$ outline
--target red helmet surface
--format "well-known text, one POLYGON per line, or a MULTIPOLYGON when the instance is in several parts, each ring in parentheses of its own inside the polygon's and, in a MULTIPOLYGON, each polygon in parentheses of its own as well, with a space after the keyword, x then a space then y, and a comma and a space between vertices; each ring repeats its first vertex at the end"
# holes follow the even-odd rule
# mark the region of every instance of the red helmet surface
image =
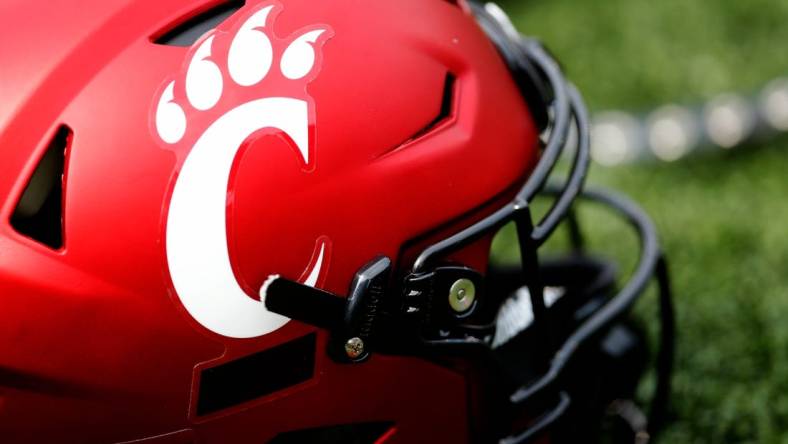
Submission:
POLYGON ((231 442, 236 435, 262 443, 284 430, 374 420, 397 422, 398 441, 430 440, 430 433, 419 426, 417 439, 409 426, 429 414, 437 437, 460 443, 464 434, 465 380, 444 368, 414 359, 375 357, 363 375, 318 357, 313 376, 283 391, 203 415, 196 411, 200 371, 302 336, 313 328, 266 311, 258 293, 267 277, 278 273, 343 295, 356 271, 376 254, 396 257, 405 243, 462 216, 503 194, 530 169, 537 156, 537 131, 497 51, 463 6, 444 0, 383 2, 250 1, 188 47, 166 44, 162 37, 216 6, 217 2, 135 0, 126 2, 39 3, 13 2, 0 7, 1 28, 15 41, 0 48, 2 66, 0 121, 2 220, 0 235, 0 291, 5 319, 0 328, 0 367, 10 374, 0 405, 3 436, 53 442, 69 435, 79 442, 133 440, 192 428, 205 438, 231 442), (31 177, 52 144, 65 151, 62 185, 62 245, 47 245, 10 223, 31 177), (435 403, 423 402, 426 390, 435 393, 435 403))
MULTIPOLYGON (((539 143, 547 105, 536 106, 529 88, 549 83, 550 68, 527 81, 511 72, 532 72, 506 46, 504 25, 492 34, 469 3, 444 0, 358 1, 266 0, 231 2, 183 0, 132 0, 112 2, 90 0, 78 3, 8 1, 0 7, 0 25, 9 41, 0 48, 0 292, 4 317, 0 330, 0 434, 9 442, 311 442, 331 436, 334 442, 468 442, 489 426, 474 421, 483 389, 476 384, 479 368, 432 356, 374 349, 370 322, 345 344, 347 357, 331 356, 336 334, 318 318, 335 314, 335 295, 361 294, 367 283, 376 291, 370 261, 379 257, 394 270, 390 282, 407 279, 379 296, 409 314, 425 307, 399 305, 397 294, 421 296, 407 283, 429 281, 423 274, 437 251, 452 259, 450 273, 460 273, 450 292, 451 322, 459 323, 477 309, 493 316, 503 299, 484 305, 476 277, 486 274, 491 231, 475 227, 495 227, 525 209, 534 189, 517 192, 527 178, 549 172, 558 152, 539 143), (272 309, 281 299, 292 306, 272 309)), ((587 166, 584 113, 578 97, 553 87, 556 98, 552 137, 568 127, 570 100, 580 134, 578 171, 587 166)), ((344 320, 353 325, 355 309, 368 321, 379 315, 377 302, 357 305, 349 296, 344 320)), ((464 324, 460 340, 440 329, 445 340, 478 344, 492 341, 491 329, 475 337, 464 324)), ((555 206, 563 213, 581 187, 581 172, 555 206)), ((552 302, 540 298, 533 308, 534 316, 552 302)), ((528 290, 541 292, 542 281, 527 281, 528 290)), ((429 292, 443 284, 430 281, 429 292)))

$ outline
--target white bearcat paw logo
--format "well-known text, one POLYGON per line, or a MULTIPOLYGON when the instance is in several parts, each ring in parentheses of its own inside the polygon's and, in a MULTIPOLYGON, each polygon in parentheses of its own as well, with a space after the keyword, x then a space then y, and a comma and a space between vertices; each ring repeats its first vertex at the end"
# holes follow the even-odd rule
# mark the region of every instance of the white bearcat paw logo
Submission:
MULTIPOLYGON (((332 34, 327 25, 305 27, 285 39, 274 36, 272 23, 283 8, 278 3, 268 2, 253 8, 244 8, 235 15, 239 18, 228 30, 218 29, 207 34, 192 47, 180 72, 166 83, 156 103, 152 118, 156 134, 167 146, 184 147, 186 155, 174 186, 167 216, 166 245, 168 267, 177 295, 191 316, 211 331, 229 337, 244 338, 261 336, 281 327, 288 319, 267 310, 264 305, 265 285, 260 289, 260 301, 248 296, 235 279, 228 251, 226 218, 227 190, 235 157, 244 141, 257 131, 264 129, 279 131, 289 138, 304 170, 314 168, 313 142, 309 125, 314 123, 314 105, 306 90, 306 84, 317 75, 321 62, 321 47, 332 34)), ((321 238, 316 244, 315 251, 301 282, 315 286, 328 254, 328 239, 321 238)))

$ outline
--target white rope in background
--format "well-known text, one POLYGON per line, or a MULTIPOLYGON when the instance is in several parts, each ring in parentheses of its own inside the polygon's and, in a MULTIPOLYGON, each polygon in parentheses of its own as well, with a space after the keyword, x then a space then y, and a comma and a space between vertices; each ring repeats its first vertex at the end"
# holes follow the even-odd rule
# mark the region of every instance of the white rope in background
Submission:
POLYGON ((604 111, 595 114, 592 120, 591 155, 597 163, 608 166, 649 160, 676 161, 694 152, 713 149, 731 149, 750 141, 767 139, 788 131, 788 78, 780 78, 770 82, 755 98, 734 94, 724 94, 714 98, 701 107, 689 107, 676 104, 670 104, 662 106, 644 116, 620 111, 604 111))

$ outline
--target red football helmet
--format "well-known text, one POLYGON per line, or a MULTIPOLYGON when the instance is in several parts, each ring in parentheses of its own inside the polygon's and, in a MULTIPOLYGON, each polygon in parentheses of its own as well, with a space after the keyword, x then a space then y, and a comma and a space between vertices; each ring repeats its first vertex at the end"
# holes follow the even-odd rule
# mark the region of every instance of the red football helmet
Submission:
POLYGON ((0 330, 0 434, 5 442, 287 443, 316 442, 362 443, 588 441, 610 415, 642 439, 662 422, 669 386, 673 329, 667 274, 650 221, 628 201, 602 192, 580 192, 589 160, 587 115, 579 95, 564 79, 555 61, 534 41, 520 36, 497 7, 460 0, 335 1, 293 0, 147 0, 63 2, 11 2, 0 5, 0 22, 7 38, 0 48, 0 217, 0 289, 4 318, 0 330), (640 261, 630 281, 617 288, 612 266, 583 252, 581 234, 570 207, 579 195, 612 208, 634 225, 642 239, 640 261), (655 273, 660 285, 662 331, 655 391, 648 424, 630 399, 647 361, 642 334, 625 315, 655 273), (492 235, 511 221, 516 227, 522 266, 497 266, 488 262, 492 235), (566 258, 541 260, 538 247, 566 220, 576 247, 566 258), (566 184, 553 188, 546 181, 566 146, 573 155, 566 184), (542 218, 532 218, 532 201, 539 195, 554 196, 553 204, 542 218))

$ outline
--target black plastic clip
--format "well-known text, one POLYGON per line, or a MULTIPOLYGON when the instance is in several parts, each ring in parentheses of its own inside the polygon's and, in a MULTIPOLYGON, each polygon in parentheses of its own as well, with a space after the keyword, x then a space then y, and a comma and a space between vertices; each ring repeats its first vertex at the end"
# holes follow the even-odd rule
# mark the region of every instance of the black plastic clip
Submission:
POLYGON ((477 328, 467 328, 477 318, 484 301, 483 276, 474 269, 460 266, 443 266, 424 273, 412 274, 406 277, 402 295, 401 315, 411 327, 418 330, 418 334, 424 339, 464 338, 471 331, 477 335, 477 328))
POLYGON ((271 311, 330 331, 329 354, 338 362, 360 362, 366 359, 374 348, 376 322, 379 318, 380 308, 388 281, 392 262, 386 257, 379 257, 369 263, 357 273, 352 283, 348 297, 344 298, 323 290, 312 287, 280 277, 276 278, 268 284, 265 297, 266 307, 271 311))

